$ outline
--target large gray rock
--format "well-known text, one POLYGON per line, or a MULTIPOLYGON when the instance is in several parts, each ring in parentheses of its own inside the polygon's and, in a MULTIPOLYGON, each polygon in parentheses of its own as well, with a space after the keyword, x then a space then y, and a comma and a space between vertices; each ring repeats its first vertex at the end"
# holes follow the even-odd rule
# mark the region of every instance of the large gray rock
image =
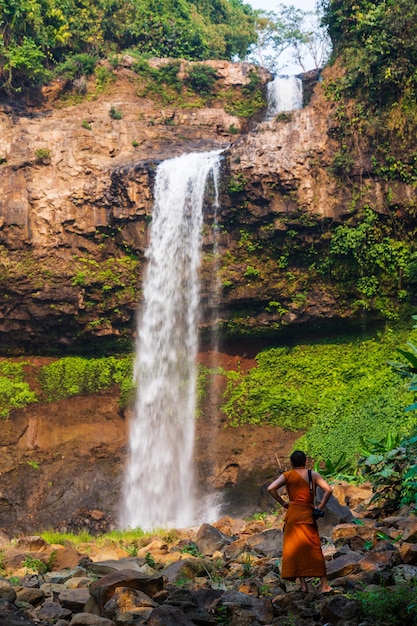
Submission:
POLYGON ((261 624, 270 624, 273 618, 273 608, 272 601, 268 598, 259 598, 237 591, 225 591, 222 595, 212 606, 212 609, 217 610, 221 607, 226 607, 231 616, 236 613, 240 613, 242 609, 245 613, 249 613, 261 624))
POLYGON ((109 560, 93 562, 86 564, 86 570, 90 575, 97 576, 104 576, 111 573, 122 570, 128 570, 142 571, 140 566, 137 561, 137 558, 133 557, 126 557, 128 558, 117 559, 109 559, 109 560))
MULTIPOLYGON (((330 534, 332 528, 339 524, 348 523, 352 522, 354 517, 349 507, 341 504, 340 503, 337 498, 332 495, 325 507, 324 512, 324 517, 317 520, 319 531, 322 536, 330 534)), ((316 501, 319 502, 321 497, 321 491, 318 487, 316 501)))
POLYGON ((247 544, 258 553, 269 558, 279 557, 282 555, 283 537, 283 532, 278 529, 269 529, 251 536, 246 539, 247 544))
POLYGON ((331 561, 326 563, 326 568, 327 576, 330 580, 345 576, 352 573, 360 570, 360 562, 364 556, 360 553, 348 551, 349 552, 338 557, 331 561))
POLYGON ((195 626, 195 624, 186 616, 182 610, 174 606, 163 605, 153 610, 148 622, 148 626, 195 626))
POLYGON ((405 564, 399 564, 392 569, 394 578, 396 584, 400 584, 407 583, 417 580, 417 565, 405 564))
POLYGON ((349 599, 342 595, 336 595, 325 600, 321 612, 323 623, 327 623, 333 626, 357 626, 359 619, 359 606, 358 602, 352 599, 349 599))
POLYGON ((212 556, 214 552, 222 550, 227 545, 231 544, 231 539, 209 524, 203 524, 199 529, 196 538, 196 543, 200 552, 204 555, 212 556))
POLYGON ((30 618, 21 613, 17 607, 12 603, 5 599, 0 599, 0 622, 1 626, 37 626, 35 622, 30 618))
POLYGON ((8 600, 10 602, 14 602, 16 599, 16 592, 11 585, 9 581, 0 579, 0 599, 8 600))
POLYGON ((63 607, 57 602, 47 602, 42 605, 37 613, 37 617, 41 622, 52 623, 56 622, 59 619, 66 619, 70 618, 72 614, 71 610, 63 607))
POLYGON ((203 576, 207 575, 207 569, 201 560, 196 558, 191 558, 189 559, 185 559, 172 563, 163 569, 162 572, 163 576, 171 583, 183 583, 192 580, 197 576, 203 576))
POLYGON ((68 626, 115 626, 115 622, 109 619, 88 613, 79 613, 72 618, 68 626))
POLYGON ((59 601, 62 606, 69 609, 74 613, 82 612, 90 596, 89 589, 85 588, 78 588, 76 589, 63 589, 59 595, 59 601))
POLYGON ((90 586, 90 592, 96 601, 101 613, 105 605, 112 597, 117 587, 125 587, 140 590, 151 597, 163 588, 163 576, 150 576, 134 570, 122 570, 107 575, 97 581, 90 586))
POLYGON ((120 614, 127 613, 135 613, 136 609, 146 607, 152 610, 158 606, 157 602, 154 601, 144 593, 138 590, 122 587, 117 587, 113 596, 105 605, 103 611, 103 616, 113 620, 117 622, 120 614))

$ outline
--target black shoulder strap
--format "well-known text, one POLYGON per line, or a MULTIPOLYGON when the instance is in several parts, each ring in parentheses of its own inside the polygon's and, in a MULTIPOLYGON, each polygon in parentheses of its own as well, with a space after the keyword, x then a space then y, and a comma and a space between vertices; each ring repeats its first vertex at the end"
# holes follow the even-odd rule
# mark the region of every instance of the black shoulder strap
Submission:
POLYGON ((312 470, 310 469, 308 470, 308 474, 310 493, 313 500, 314 500, 314 493, 312 475, 312 470))

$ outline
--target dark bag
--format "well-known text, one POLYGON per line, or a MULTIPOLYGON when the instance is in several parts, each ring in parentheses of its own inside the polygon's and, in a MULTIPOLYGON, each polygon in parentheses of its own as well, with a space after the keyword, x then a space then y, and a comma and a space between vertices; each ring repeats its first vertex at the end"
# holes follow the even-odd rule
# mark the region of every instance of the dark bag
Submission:
MULTIPOLYGON (((324 517, 324 511, 320 509, 314 507, 313 512, 313 519, 316 520, 324 517)), ((314 492, 313 487, 312 474, 311 470, 308 470, 309 485, 310 491, 313 501, 314 503, 314 492)))

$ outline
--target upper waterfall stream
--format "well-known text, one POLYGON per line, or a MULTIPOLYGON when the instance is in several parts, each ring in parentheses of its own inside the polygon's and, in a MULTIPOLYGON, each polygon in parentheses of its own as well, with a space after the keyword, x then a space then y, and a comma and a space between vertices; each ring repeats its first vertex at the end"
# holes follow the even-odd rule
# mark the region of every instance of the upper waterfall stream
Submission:
POLYGON ((125 528, 185 527, 197 523, 199 514, 203 520, 209 515, 208 507, 197 506, 194 490, 193 460, 195 411, 196 407, 196 359, 198 344, 197 328, 199 316, 199 278, 204 202, 207 183, 212 179, 214 190, 213 205, 217 202, 217 184, 220 167, 220 151, 188 154, 162 162, 157 169, 154 193, 154 202, 149 245, 146 255, 148 263, 143 283, 143 308, 138 321, 135 372, 137 387, 135 414, 130 430, 130 454, 126 473, 121 525, 125 528))
POLYGON ((296 110, 302 108, 303 104, 303 84, 301 79, 295 76, 277 76, 274 80, 268 83, 267 90, 268 105, 266 119, 268 120, 281 112, 296 110))

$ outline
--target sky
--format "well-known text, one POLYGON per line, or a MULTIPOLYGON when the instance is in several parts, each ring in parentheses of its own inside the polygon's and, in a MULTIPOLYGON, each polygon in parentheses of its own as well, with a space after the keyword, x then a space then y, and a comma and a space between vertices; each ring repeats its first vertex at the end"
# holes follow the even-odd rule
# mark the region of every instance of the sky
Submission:
POLYGON ((316 0, 289 0, 288 2, 279 0, 245 0, 245 3, 251 5, 255 9, 259 9, 267 11, 272 11, 276 10, 279 4, 292 5, 296 7, 305 11, 309 11, 314 10, 316 4, 316 0))
MULTIPOLYGON (((266 11, 276 11, 279 5, 283 4, 288 6, 291 5, 304 11, 314 11, 316 6, 316 0, 244 0, 246 5, 247 4, 251 5, 254 9, 258 9, 266 11)), ((281 60, 288 64, 283 72, 289 75, 294 74, 298 74, 302 71, 299 65, 292 62, 289 55, 286 57, 285 52, 281 60)), ((313 69, 314 65, 313 61, 310 62, 306 59, 306 69, 313 69)))

